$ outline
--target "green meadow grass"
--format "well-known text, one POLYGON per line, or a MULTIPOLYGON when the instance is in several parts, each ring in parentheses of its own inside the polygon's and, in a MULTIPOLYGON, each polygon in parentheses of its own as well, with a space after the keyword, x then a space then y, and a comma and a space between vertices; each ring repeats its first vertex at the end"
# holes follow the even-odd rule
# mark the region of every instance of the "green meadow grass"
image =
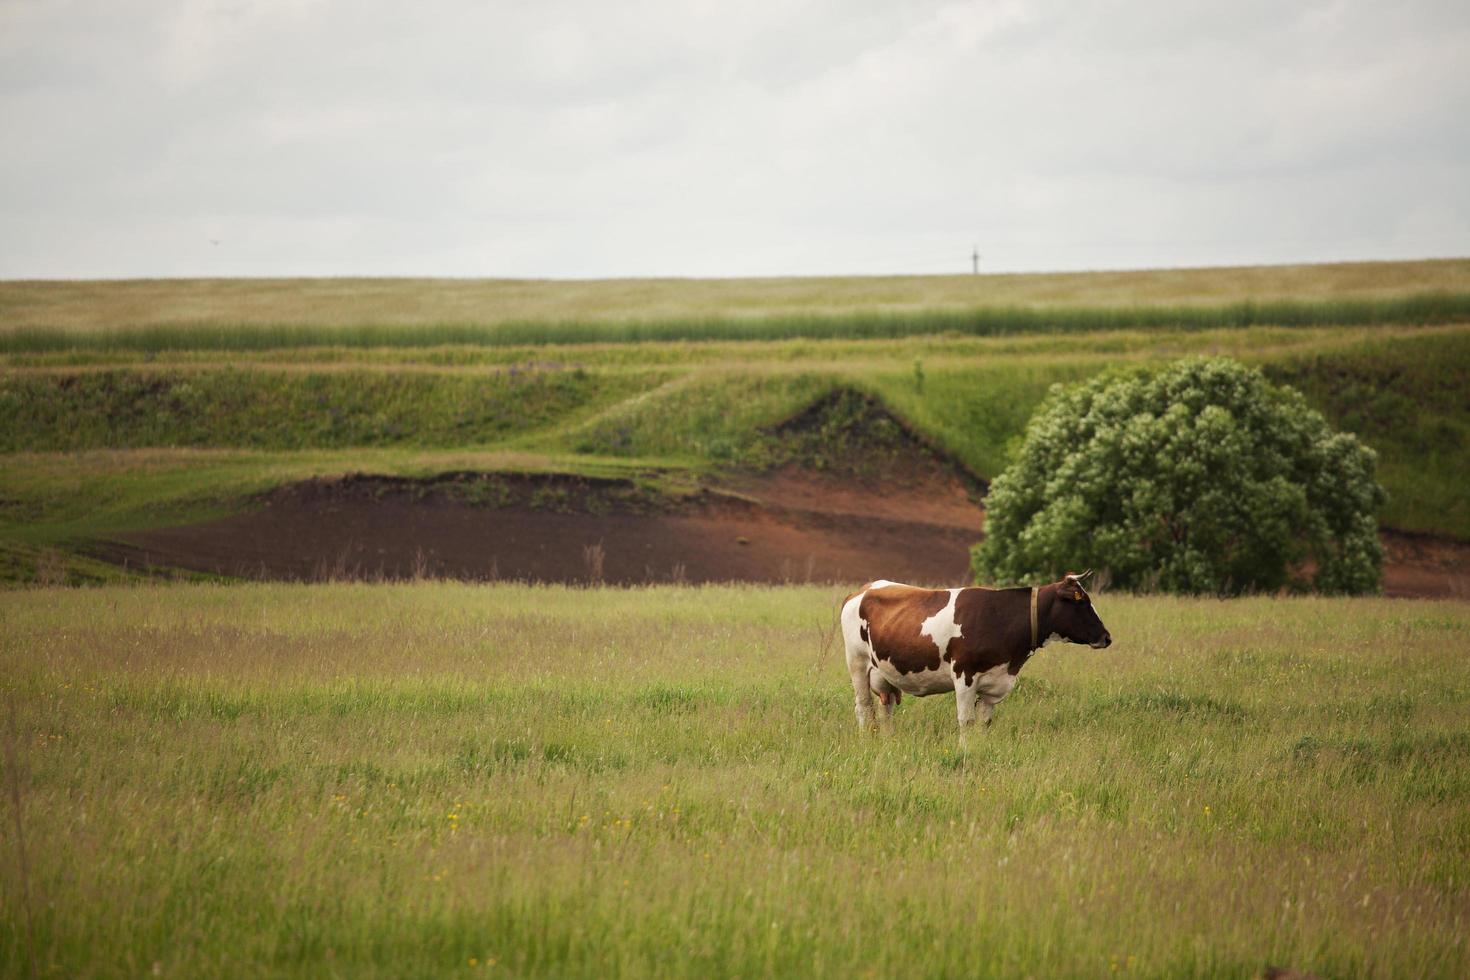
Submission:
POLYGON ((0 595, 0 680, 10 710, 0 831, 0 974, 55 976, 895 976, 1250 976, 1272 962, 1335 977, 1465 976, 1470 905, 1470 608, 1465 603, 1319 599, 1210 601, 1102 596, 1099 607, 1118 642, 1106 653, 1055 644, 1035 657, 989 731, 956 734, 951 697, 904 701, 891 736, 857 733, 844 669, 820 639, 840 592, 821 588, 672 588, 612 590, 423 584, 403 586, 189 586, 15 591, 0 595), (25 844, 22 866, 13 803, 17 795, 25 844))
POLYGON ((0 452, 165 446, 295 449, 394 444, 424 446, 481 445, 542 427, 571 414, 590 411, 627 398, 660 382, 655 373, 605 372, 593 374, 579 368, 512 370, 484 373, 289 371, 217 367, 207 370, 106 369, 72 374, 20 373, 0 378, 0 406, 7 418, 0 426, 0 452))
POLYGON ((1470 342, 1442 342, 1427 336, 1390 342, 1374 341, 1329 353, 1301 353, 1263 365, 1270 379, 1296 387, 1337 427, 1356 434, 1379 453, 1379 478, 1391 495, 1382 517, 1390 524, 1409 529, 1440 529, 1470 539, 1470 407, 1470 342))

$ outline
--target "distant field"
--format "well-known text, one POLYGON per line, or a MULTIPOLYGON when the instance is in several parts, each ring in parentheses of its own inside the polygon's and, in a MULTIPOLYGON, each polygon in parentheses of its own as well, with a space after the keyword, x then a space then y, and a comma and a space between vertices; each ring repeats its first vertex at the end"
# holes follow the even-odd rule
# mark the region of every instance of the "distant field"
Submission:
POLYGON ((991 730, 956 736, 952 696, 903 702, 893 737, 859 737, 845 673, 818 640, 838 593, 824 588, 591 589, 425 586, 228 586, 39 590, 0 594, 0 677, 15 714, 0 830, 0 975, 25 976, 33 951, 40 975, 661 976, 1252 976, 1269 962, 1338 977, 1463 977, 1470 969, 1463 925, 1470 914, 1470 613, 1464 603, 1322 600, 1184 601, 1103 596, 1100 607, 1118 643, 1106 653, 1052 645, 1029 664, 991 730), (21 797, 28 877, 21 879, 10 793, 21 797))
POLYGON ((853 451, 861 420, 827 419, 835 428, 798 458, 776 444, 773 429, 837 392, 874 399, 912 434, 982 482, 1002 472, 1026 421, 1052 385, 1192 354, 1234 355, 1303 390, 1315 407, 1377 449, 1389 500, 1381 518, 1389 527, 1470 539, 1470 307, 1470 259, 1430 262, 1023 276, 918 277, 902 279, 558 282, 347 280, 0 283, 0 582, 108 580, 124 573, 92 558, 96 544, 119 534, 222 516, 279 483, 358 471, 421 477, 460 468, 627 476, 653 486, 682 488, 707 477, 792 463, 819 469, 853 451), (1267 325, 1272 309, 1299 317, 1267 325))
POLYGON ((1470 318, 1470 260, 1052 274, 845 278, 599 281, 338 279, 260 280, 176 280, 0 283, 0 351, 117 347, 141 350, 250 349, 328 344, 359 346, 624 342, 652 340, 900 337, 945 332, 978 335, 1099 329, 1440 322, 1470 318))

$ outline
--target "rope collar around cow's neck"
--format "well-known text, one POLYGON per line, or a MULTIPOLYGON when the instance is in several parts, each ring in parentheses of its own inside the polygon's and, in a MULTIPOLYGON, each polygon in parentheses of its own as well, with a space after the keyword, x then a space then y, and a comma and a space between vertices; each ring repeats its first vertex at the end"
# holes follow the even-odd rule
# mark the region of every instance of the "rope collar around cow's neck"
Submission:
POLYGON ((1031 644, 1030 650, 1035 650, 1038 645, 1038 587, 1031 587, 1030 608, 1031 644))

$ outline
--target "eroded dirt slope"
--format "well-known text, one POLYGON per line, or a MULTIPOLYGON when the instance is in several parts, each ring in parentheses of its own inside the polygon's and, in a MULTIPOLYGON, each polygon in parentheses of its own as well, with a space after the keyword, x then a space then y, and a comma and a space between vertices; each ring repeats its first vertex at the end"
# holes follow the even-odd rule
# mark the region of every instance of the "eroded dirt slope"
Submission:
MULTIPOLYGON (((770 583, 825 581, 856 583, 881 577, 918 584, 956 585, 968 581, 969 548, 982 534, 984 484, 862 391, 837 389, 766 431, 757 448, 767 463, 761 471, 726 476, 686 496, 670 496, 624 480, 558 475, 451 473, 423 480, 357 475, 284 486, 259 499, 245 512, 217 521, 129 535, 105 547, 103 557, 137 566, 163 566, 238 577, 297 580, 443 578, 618 584, 730 581, 770 583)), ((1384 587, 1386 595, 1470 597, 1470 544, 1385 531, 1384 587)))
MULTIPOLYGON (((134 566, 165 566, 246 578, 302 580, 449 577, 462 579, 621 584, 728 581, 775 583, 814 581, 859 582, 881 577, 921 584, 961 584, 968 578, 968 550, 980 534, 985 514, 964 485, 935 473, 921 483, 886 486, 788 467, 768 474, 745 476, 676 500, 640 488, 628 481, 559 476, 453 474, 422 481, 363 476, 305 482, 277 489, 248 512, 205 523, 132 534, 108 547, 105 557, 134 566)), ((1384 592, 1390 596, 1470 597, 1470 545, 1385 531, 1384 592)))
POLYGON ((983 523, 983 511, 955 484, 941 493, 896 495, 829 476, 784 470, 767 477, 742 480, 737 487, 712 487, 682 499, 663 498, 624 481, 580 478, 458 474, 426 482, 358 476, 296 484, 270 493, 251 511, 211 522, 128 535, 107 553, 114 560, 245 577, 280 579, 453 577, 475 580, 511 579, 562 582, 855 581, 881 576, 917 582, 957 583, 967 575, 968 551, 983 523))

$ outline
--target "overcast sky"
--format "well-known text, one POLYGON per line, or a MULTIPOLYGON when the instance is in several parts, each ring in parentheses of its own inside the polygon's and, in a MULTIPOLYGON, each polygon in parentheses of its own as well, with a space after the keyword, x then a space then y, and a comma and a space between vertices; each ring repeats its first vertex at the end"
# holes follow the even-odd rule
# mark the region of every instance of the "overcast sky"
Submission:
POLYGON ((227 275, 714 276, 968 272, 977 244, 982 271, 1061 270, 1470 255, 1470 2, 1347 2, 1095 3, 730 0, 726 2, 447 2, 0 0, 0 278, 227 275))

